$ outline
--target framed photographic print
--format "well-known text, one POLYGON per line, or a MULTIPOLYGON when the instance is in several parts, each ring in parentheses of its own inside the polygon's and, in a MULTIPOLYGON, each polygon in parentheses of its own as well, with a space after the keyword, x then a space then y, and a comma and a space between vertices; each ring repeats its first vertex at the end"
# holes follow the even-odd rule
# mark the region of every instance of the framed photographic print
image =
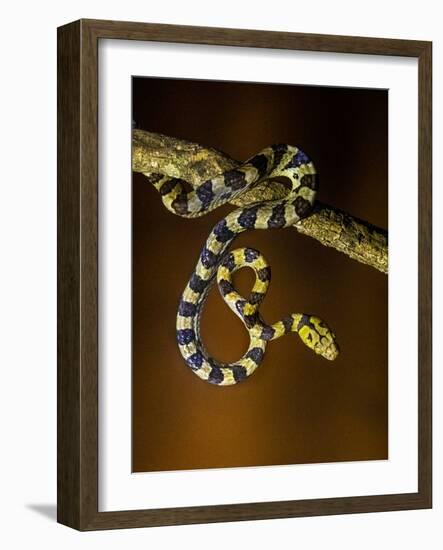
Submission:
POLYGON ((58 28, 58 521, 74 528, 88 530, 431 508, 431 42, 87 20, 81 20, 58 28))

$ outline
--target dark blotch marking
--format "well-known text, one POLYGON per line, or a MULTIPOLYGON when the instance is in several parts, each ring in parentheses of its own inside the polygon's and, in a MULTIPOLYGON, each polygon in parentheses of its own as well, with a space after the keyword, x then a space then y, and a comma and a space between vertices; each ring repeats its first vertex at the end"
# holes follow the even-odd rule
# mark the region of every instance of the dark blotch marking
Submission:
POLYGON ((163 178, 164 178, 164 175, 160 174, 154 174, 156 173, 152 174, 146 175, 146 178, 149 183, 154 184, 158 182, 163 178))
POLYGON ((245 174, 242 172, 234 169, 229 171, 225 173, 224 177, 225 185, 235 191, 240 189, 245 186, 245 174))
POLYGON ((180 180, 179 180, 175 178, 170 178, 172 179, 168 179, 165 183, 163 183, 159 190, 160 196, 164 196, 171 192, 178 184, 180 180))
POLYGON ((250 304, 256 305, 260 303, 263 300, 264 294, 259 292, 251 292, 251 293, 248 300, 250 304))
POLYGON ((261 337, 261 339, 268 341, 272 339, 275 333, 275 331, 272 327, 268 326, 264 326, 262 330, 261 337))
POLYGON ((218 256, 208 249, 208 248, 204 247, 201 254, 200 258, 201 262, 206 268, 210 268, 214 266, 217 262, 218 256))
POLYGON ((310 162, 310 158, 301 150, 300 151, 299 149, 294 158, 296 161, 297 162, 301 164, 306 164, 310 162))
POLYGON ((209 207, 213 200, 215 195, 213 191, 212 184, 211 180, 208 180, 197 188, 196 193, 198 197, 202 203, 202 207, 205 211, 209 207))
POLYGON ((218 281, 218 285, 221 292, 223 296, 225 296, 234 290, 233 287, 233 286, 230 282, 225 279, 222 279, 218 281))
POLYGON ((272 147, 274 154, 274 165, 276 166, 280 163, 283 156, 287 153, 288 149, 287 145, 283 144, 276 144, 272 146, 272 147))
POLYGON ((302 314, 302 316, 299 322, 297 327, 297 331, 299 331, 302 327, 307 325, 310 326, 311 324, 309 318, 310 320, 310 316, 306 314, 302 314))
POLYGON ((201 366, 203 362, 203 356, 200 351, 198 351, 194 353, 194 354, 187 358, 187 362, 189 366, 190 366, 193 371, 198 370, 201 366))
POLYGON ((189 213, 188 208, 188 198, 187 193, 183 192, 181 192, 171 204, 171 208, 179 215, 185 216, 189 213))
POLYGON ((285 215, 285 208, 284 204, 279 204, 272 209, 272 214, 267 223, 269 228, 283 228, 286 222, 285 215))
POLYGON ((257 316, 256 314, 252 314, 250 315, 243 315, 243 319, 247 328, 251 328, 256 324, 257 320, 257 316))
POLYGON ((206 359, 210 366, 213 367, 218 367, 219 365, 217 361, 212 358, 209 357, 206 359))
POLYGON ((312 207, 311 203, 307 200, 300 196, 299 196, 294 200, 293 204, 295 208, 297 215, 301 218, 305 217, 309 214, 312 209, 312 207))
POLYGON ((253 348, 247 352, 246 357, 251 359, 258 365, 262 360, 264 354, 262 349, 257 347, 253 348))
POLYGON ((293 321, 292 316, 289 315, 282 320, 285 330, 286 333, 290 332, 292 327, 293 321))
POLYGON ((207 283, 207 281, 205 281, 199 277, 196 273, 193 273, 190 280, 189 285, 192 290, 197 293, 202 293, 206 287, 207 283))
POLYGON ((301 178, 300 183, 300 185, 303 186, 307 187, 315 191, 318 189, 318 178, 316 174, 306 174, 301 178))
POLYGON ((292 158, 285 167, 287 169, 292 168, 296 168, 302 165, 302 164, 306 164, 310 162, 309 158, 303 151, 299 150, 292 158))
POLYGON ((230 368, 232 368, 232 372, 235 382, 239 382, 247 378, 247 372, 245 367, 239 365, 235 365, 230 368))
POLYGON ((239 313, 243 316, 243 310, 246 304, 247 304, 246 300, 237 300, 235 306, 236 308, 239 313))
POLYGON ((212 368, 209 375, 208 380, 210 383, 217 384, 221 383, 224 379, 224 375, 219 367, 212 367, 212 368))
POLYGON ((251 263, 257 259, 259 257, 260 253, 256 250, 250 248, 246 248, 244 254, 245 260, 246 262, 251 263))
POLYGON ((257 271, 257 276, 262 282, 270 281, 271 277, 271 270, 269 266, 266 267, 261 269, 257 271))
POLYGON ((259 174, 259 176, 263 176, 267 171, 268 164, 268 160, 266 156, 262 154, 259 154, 254 157, 248 161, 248 164, 250 164, 256 168, 259 174))
POLYGON ((238 222, 243 228, 250 229, 254 228, 257 215, 258 206, 253 206, 255 207, 245 208, 238 218, 238 222))
POLYGON ((216 237, 218 241, 223 243, 228 241, 234 238, 235 237, 235 233, 230 230, 227 226, 226 220, 222 218, 216 225, 213 230, 213 232, 216 237))
POLYGON ((190 302, 185 301, 181 300, 179 305, 179 309, 178 312, 181 316, 188 317, 194 316, 196 313, 196 305, 190 302))
POLYGON ((181 330, 177 330, 177 340, 180 345, 190 344, 189 343, 195 340, 195 334, 193 329, 179 329, 181 330))
POLYGON ((233 271, 234 270, 236 266, 234 256, 231 252, 230 254, 228 254, 226 258, 223 262, 223 266, 227 268, 229 271, 233 271))

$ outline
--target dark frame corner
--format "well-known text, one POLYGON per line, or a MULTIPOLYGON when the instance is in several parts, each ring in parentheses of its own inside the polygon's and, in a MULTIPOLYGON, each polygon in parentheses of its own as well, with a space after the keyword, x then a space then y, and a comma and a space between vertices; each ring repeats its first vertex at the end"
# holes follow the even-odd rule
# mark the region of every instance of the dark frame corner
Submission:
POLYGON ((431 167, 432 163, 432 42, 418 41, 183 26, 92 20, 80 20, 58 28, 58 393, 58 522, 80 530, 90 530, 293 517, 428 508, 432 507, 432 373, 431 369, 432 271, 431 167), (418 493, 308 500, 110 512, 98 512, 98 419, 97 400, 98 390, 97 240, 97 98, 98 40, 103 38, 235 46, 415 57, 419 66, 419 334, 419 444, 418 493))

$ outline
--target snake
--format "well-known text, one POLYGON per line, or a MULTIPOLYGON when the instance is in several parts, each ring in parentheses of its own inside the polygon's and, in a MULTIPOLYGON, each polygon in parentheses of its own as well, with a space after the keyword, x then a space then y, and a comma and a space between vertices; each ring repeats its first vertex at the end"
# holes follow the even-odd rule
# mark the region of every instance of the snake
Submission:
POLYGON ((271 268, 260 251, 247 247, 229 250, 235 238, 244 231, 255 229, 280 229, 292 226, 312 212, 318 187, 317 172, 311 159, 298 147, 286 144, 275 144, 265 148, 238 166, 215 176, 193 187, 183 179, 160 174, 149 174, 148 178, 160 195, 164 206, 175 215, 187 218, 199 217, 240 196, 260 182, 271 178, 282 177, 290 181, 290 188, 285 198, 252 203, 230 212, 214 226, 202 249, 196 266, 180 298, 176 320, 176 338, 179 350, 185 362, 196 375, 203 380, 219 386, 229 386, 237 384, 252 375, 263 360, 267 343, 291 332, 297 333, 302 342, 315 353, 330 361, 337 357, 339 349, 334 333, 322 319, 314 315, 303 313, 292 313, 272 325, 265 322, 259 311, 271 279, 271 268), (210 356, 203 344, 200 333, 200 319, 208 292, 216 280, 222 299, 239 318, 249 333, 249 346, 244 355, 233 363, 221 362, 210 356), (246 298, 240 295, 235 289, 232 278, 233 273, 245 267, 252 269, 255 274, 255 281, 250 295, 246 298))

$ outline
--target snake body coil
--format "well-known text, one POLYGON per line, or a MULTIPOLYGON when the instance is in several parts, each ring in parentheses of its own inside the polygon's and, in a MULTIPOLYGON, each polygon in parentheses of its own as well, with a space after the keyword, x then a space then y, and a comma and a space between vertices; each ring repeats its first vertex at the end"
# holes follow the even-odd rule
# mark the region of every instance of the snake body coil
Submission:
POLYGON ((270 269, 262 255, 257 251, 246 247, 229 252, 229 247, 238 234, 249 229, 271 229, 291 226, 310 213, 314 203, 317 187, 316 172, 312 162, 304 152, 293 146, 279 144, 266 148, 236 169, 230 170, 204 182, 192 191, 187 191, 184 180, 155 174, 148 177, 161 195, 164 204, 172 213, 185 217, 198 217, 235 198, 262 180, 274 177, 287 177, 291 183, 291 189, 285 199, 255 203, 231 212, 216 224, 206 241, 195 269, 182 295, 178 310, 176 326, 179 349, 188 366, 202 379, 217 385, 230 385, 238 383, 252 374, 262 361, 267 343, 289 332, 296 332, 304 343, 315 352, 330 360, 334 360, 338 353, 335 336, 322 320, 314 316, 300 313, 291 314, 273 325, 265 324, 259 313, 259 307, 267 291, 271 274, 270 269), (222 363, 209 356, 200 339, 200 318, 205 298, 216 276, 220 293, 227 304, 242 321, 249 333, 250 343, 247 351, 241 359, 233 364, 222 363), (250 296, 246 299, 237 293, 232 284, 232 273, 243 267, 251 267, 255 272, 256 280, 250 296))

